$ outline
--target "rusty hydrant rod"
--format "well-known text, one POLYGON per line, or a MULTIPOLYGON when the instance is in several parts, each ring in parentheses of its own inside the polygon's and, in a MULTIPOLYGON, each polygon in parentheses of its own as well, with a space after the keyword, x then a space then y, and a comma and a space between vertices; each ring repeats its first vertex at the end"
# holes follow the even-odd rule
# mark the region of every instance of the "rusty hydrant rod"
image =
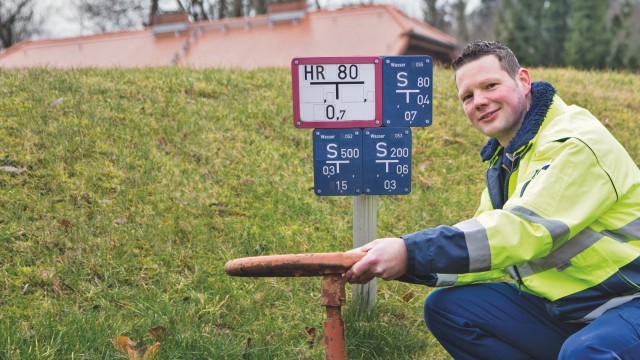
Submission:
POLYGON ((323 325, 324 340, 325 348, 325 358, 328 360, 346 360, 346 351, 343 319, 341 313, 341 307, 346 304, 346 300, 345 281, 341 274, 330 274, 325 276, 322 281, 322 288, 321 305, 326 307, 326 319, 323 325))
POLYGON ((344 252, 338 253, 288 254, 283 255, 263 256, 235 259, 226 263, 224 268, 226 273, 233 276, 258 277, 270 276, 281 277, 323 276, 322 285, 321 305, 326 308, 326 320, 323 325, 325 352, 326 359, 339 360, 346 360, 346 354, 344 324, 340 308, 346 304, 345 282, 343 275, 351 266, 364 257, 365 253, 357 252, 344 252))

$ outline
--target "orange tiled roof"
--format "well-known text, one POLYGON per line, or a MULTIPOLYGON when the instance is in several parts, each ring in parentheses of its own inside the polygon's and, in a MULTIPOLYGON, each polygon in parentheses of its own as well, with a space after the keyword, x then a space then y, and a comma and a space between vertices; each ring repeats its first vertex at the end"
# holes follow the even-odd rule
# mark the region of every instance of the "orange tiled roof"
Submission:
POLYGON ((293 57, 328 56, 353 56, 398 55, 407 54, 410 47, 418 46, 420 52, 443 60, 451 55, 456 45, 455 39, 426 24, 411 18, 390 5, 372 5, 342 8, 338 10, 308 12, 300 20, 273 21, 269 14, 260 16, 178 24, 177 31, 162 33, 151 27, 137 31, 127 31, 53 40, 27 41, 16 44, 0 54, 0 67, 24 67, 47 66, 64 68, 85 67, 138 67, 180 65, 198 68, 207 67, 242 68, 248 69, 260 67, 287 67, 293 57))

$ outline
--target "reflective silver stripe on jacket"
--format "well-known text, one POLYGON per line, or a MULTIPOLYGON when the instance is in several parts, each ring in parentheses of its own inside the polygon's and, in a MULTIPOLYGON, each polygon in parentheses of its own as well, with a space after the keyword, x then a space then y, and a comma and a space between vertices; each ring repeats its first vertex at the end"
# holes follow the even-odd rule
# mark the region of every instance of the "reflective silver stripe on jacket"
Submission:
POLYGON ((520 206, 516 206, 505 209, 505 210, 526 220, 531 223, 542 225, 551 235, 553 243, 566 240, 570 234, 570 230, 567 225, 560 221, 547 219, 540 216, 531 210, 520 206))
POLYGON ((458 276, 457 274, 444 274, 438 273, 437 276, 436 287, 453 286, 457 282, 458 276))
POLYGON ((454 227, 464 232, 465 240, 469 254, 469 272, 477 272, 490 270, 491 266, 491 257, 488 236, 484 227, 477 219, 473 218, 454 225, 454 227))
POLYGON ((604 237, 604 235, 587 228, 582 231, 545 257, 527 262, 523 264, 519 264, 518 268, 522 277, 526 277, 552 268, 556 268, 561 271, 570 265, 570 259, 574 257, 594 244, 599 240, 604 237))
POLYGON ((606 311, 623 304, 628 302, 636 298, 640 298, 640 293, 630 295, 621 297, 614 298, 608 301, 601 305, 591 312, 580 319, 568 321, 574 323, 587 323, 592 321, 596 319, 602 315, 606 311))
POLYGON ((620 228, 615 230, 611 230, 603 231, 605 235, 622 242, 626 242, 640 239, 640 219, 635 219, 635 220, 624 226, 620 228))

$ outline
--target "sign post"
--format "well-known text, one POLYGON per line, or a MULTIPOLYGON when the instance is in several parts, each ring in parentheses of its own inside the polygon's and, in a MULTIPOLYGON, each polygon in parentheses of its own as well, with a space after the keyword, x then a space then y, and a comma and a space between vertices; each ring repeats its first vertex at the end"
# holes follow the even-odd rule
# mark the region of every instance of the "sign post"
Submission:
MULTIPOLYGON (((365 195, 353 196, 353 248, 362 246, 376 239, 377 235, 377 204, 375 196, 365 195)), ((366 284, 352 284, 352 296, 355 307, 358 311, 364 311, 368 313, 373 309, 376 301, 376 278, 366 284)))

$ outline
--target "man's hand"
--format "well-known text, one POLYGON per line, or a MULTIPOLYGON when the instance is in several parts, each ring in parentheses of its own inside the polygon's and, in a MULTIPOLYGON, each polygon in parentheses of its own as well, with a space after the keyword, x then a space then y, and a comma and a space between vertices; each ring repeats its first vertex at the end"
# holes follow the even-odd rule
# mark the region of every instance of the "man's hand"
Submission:
POLYGON ((365 252, 367 253, 360 261, 353 265, 345 275, 346 280, 351 283, 363 284, 369 282, 375 277, 380 277, 386 280, 393 280, 405 274, 407 270, 407 252, 404 240, 400 238, 385 238, 375 240, 361 247, 352 250, 349 252, 365 252))

